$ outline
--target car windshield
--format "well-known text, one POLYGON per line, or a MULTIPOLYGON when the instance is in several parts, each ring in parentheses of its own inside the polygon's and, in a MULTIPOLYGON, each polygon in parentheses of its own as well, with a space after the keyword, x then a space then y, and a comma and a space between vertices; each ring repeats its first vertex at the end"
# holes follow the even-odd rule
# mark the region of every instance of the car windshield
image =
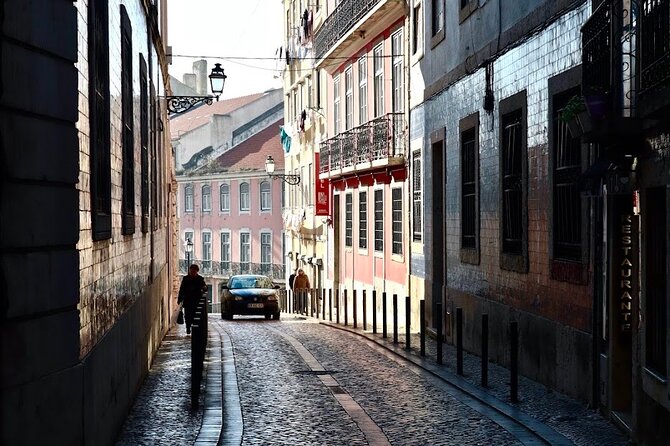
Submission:
POLYGON ((272 288, 272 283, 270 279, 266 277, 250 276, 245 277, 235 277, 231 278, 228 284, 229 289, 261 288, 272 288))

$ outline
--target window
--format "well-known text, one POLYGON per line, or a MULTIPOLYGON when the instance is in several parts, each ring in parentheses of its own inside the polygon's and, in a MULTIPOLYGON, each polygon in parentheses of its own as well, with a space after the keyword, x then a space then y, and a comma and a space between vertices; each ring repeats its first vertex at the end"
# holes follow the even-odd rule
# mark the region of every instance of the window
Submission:
POLYGON ((391 192, 392 194, 392 253, 394 254, 403 255, 403 229, 402 206, 402 188, 393 188, 391 192))
POLYGON ((260 195, 261 211, 267 211, 271 210, 272 206, 271 186, 269 181, 264 181, 260 183, 260 195))
POLYGON ((553 180, 553 235, 554 259, 581 262, 582 258, 582 238, 581 229, 582 223, 581 198, 578 186, 578 180, 581 173, 581 141, 577 138, 573 138, 565 122, 559 118, 560 111, 574 94, 579 94, 579 89, 574 89, 554 97, 553 110, 553 164, 552 168, 553 180))
POLYGON ((307 177, 308 178, 307 182, 307 186, 308 192, 306 197, 307 205, 312 206, 314 203, 314 190, 313 192, 314 186, 314 168, 313 163, 309 163, 307 177))
POLYGON ((368 231, 367 222, 367 191, 360 191, 359 194, 359 248, 366 249, 367 247, 367 229, 368 231))
POLYGON ((185 212, 189 213, 193 212, 194 197, 193 194, 193 185, 191 184, 186 184, 184 187, 184 196, 185 200, 184 207, 185 212))
POLYGON ((221 271, 230 271, 231 267, 231 236, 230 232, 221 232, 220 236, 221 238, 221 271))
POLYGON ((444 0, 432 0, 431 9, 431 26, 432 46, 434 46, 440 41, 444 38, 444 24, 445 20, 444 11, 444 0))
POLYGON ((261 245, 261 274, 270 275, 272 274, 272 237, 271 233, 265 232, 260 233, 261 245))
POLYGON ((249 232, 240 232, 240 268, 242 273, 249 273, 251 269, 250 267, 251 261, 251 236, 249 232))
MULTIPOLYGON (((191 243, 195 243, 194 235, 195 234, 191 231, 185 231, 184 236, 184 244, 182 245, 185 250, 186 248, 185 243, 189 241, 190 239, 191 243)), ((186 260, 188 261, 193 260, 193 253, 188 254, 187 252, 186 254, 187 258, 186 260)))
POLYGON ((352 194, 348 192, 345 196, 345 246, 349 247, 353 246, 352 236, 353 228, 353 211, 352 194))
MULTIPOLYGON (((645 315, 646 322, 645 339, 646 344, 645 359, 646 366, 663 376, 667 376, 667 311, 666 307, 667 291, 667 203, 665 186, 647 190, 645 207, 648 211, 646 216, 645 259, 646 296, 645 315)), ((629 227, 632 232, 632 223, 629 227)))
POLYGON ((311 76, 308 76, 306 80, 307 86, 307 107, 312 108, 314 107, 313 102, 312 96, 313 94, 313 89, 312 80, 311 76))
POLYGON ((142 232, 146 233, 149 228, 149 114, 148 91, 147 66, 143 56, 140 54, 140 135, 141 157, 141 215, 142 213, 141 228, 142 232))
POLYGON ((478 5, 478 1, 472 0, 459 0, 460 4, 459 15, 459 22, 463 22, 466 19, 477 9, 478 5))
POLYGON ((205 212, 210 212, 211 210, 211 186, 207 185, 203 185, 202 188, 202 211, 205 212))
POLYGON ((134 155, 134 129, 132 63, 132 31, 129 17, 124 6, 121 6, 121 89, 122 115, 121 119, 122 123, 122 234, 128 235, 135 233, 134 155))
POLYGON ((526 92, 523 91, 500 102, 500 134, 501 204, 501 227, 500 231, 501 241, 501 268, 521 272, 527 272, 527 207, 526 203, 527 195, 527 164, 526 99, 526 92))
POLYGON ((111 238, 111 173, 110 102, 108 5, 107 0, 99 0, 89 4, 88 30, 89 40, 88 63, 89 81, 90 162, 91 170, 91 177, 90 181, 93 240, 99 240, 111 238))
POLYGON ((461 261, 465 263, 479 264, 479 169, 478 126, 479 118, 477 113, 468 117, 461 120, 459 124, 460 140, 461 186, 461 261))
POLYGON ((383 217, 384 213, 383 204, 383 189, 378 189, 374 191, 374 243, 375 251, 383 252, 384 248, 384 222, 383 217))
POLYGON ((202 231, 202 261, 212 261, 212 239, 211 232, 207 231, 202 231))
POLYGON ((384 70, 383 49, 381 44, 374 48, 373 53, 374 81, 374 116, 378 117, 384 114, 384 70))
POLYGON ((150 138, 151 162, 150 187, 151 226, 154 231, 158 229, 159 223, 159 217, 163 217, 163 210, 162 195, 159 200, 159 190, 162 194, 162 187, 159 186, 159 179, 162 179, 163 172, 161 171, 159 177, 158 166, 164 166, 159 160, 160 152, 158 146, 159 142, 157 122, 159 120, 155 86, 150 81, 150 111, 149 109, 151 136, 150 138))
POLYGON ((353 126, 353 110, 354 106, 353 101, 353 71, 350 65, 345 72, 345 130, 350 130, 353 126))
POLYGON ((413 201, 413 241, 422 241, 422 209, 423 205, 422 200, 422 180, 421 157, 421 150, 415 150, 412 154, 412 169, 413 201))
POLYGON ((358 119, 359 125, 363 124, 368 121, 367 100, 367 56, 362 56, 358 61, 358 69, 359 91, 359 121, 358 119))
POLYGON ((338 75, 334 78, 333 105, 334 129, 335 135, 339 134, 341 130, 340 113, 340 75, 338 75))
POLYGON ((240 184, 239 188, 240 204, 240 212, 250 212, 250 198, 249 183, 244 182, 240 184))
POLYGON ((423 21, 421 8, 421 4, 419 3, 414 6, 412 16, 412 32, 411 49, 413 55, 417 53, 422 46, 423 42, 423 21))
POLYGON ((220 185, 220 212, 230 212, 230 186, 225 183, 220 185))
POLYGON ((404 111, 404 83, 403 44, 403 36, 402 29, 392 35, 392 89, 393 111, 397 113, 404 111))

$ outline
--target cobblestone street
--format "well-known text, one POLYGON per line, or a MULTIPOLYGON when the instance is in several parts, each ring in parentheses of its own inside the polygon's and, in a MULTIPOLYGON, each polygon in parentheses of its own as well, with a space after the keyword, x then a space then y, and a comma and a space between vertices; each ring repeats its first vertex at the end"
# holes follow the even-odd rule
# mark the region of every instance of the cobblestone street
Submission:
MULTIPOLYGON (((525 379, 520 382, 521 401, 515 406, 506 403, 506 370, 491 364, 490 389, 477 388, 477 357, 465 357, 465 378, 453 375, 450 364, 455 352, 445 345, 445 365, 439 367, 434 360, 434 342, 428 339, 428 353, 433 359, 419 357, 416 351, 408 352, 379 335, 292 314, 284 314, 281 321, 267 321, 256 318, 240 318, 223 322, 217 315, 210 315, 210 348, 208 376, 216 369, 211 365, 221 358, 218 339, 230 341, 234 361, 225 362, 229 353, 224 350, 223 374, 235 372, 236 386, 223 386, 223 396, 219 397, 221 387, 206 384, 203 409, 193 412, 190 407, 190 341, 182 326, 174 328, 165 339, 116 444, 120 445, 225 444, 262 445, 495 445, 532 444, 626 445, 626 438, 595 412, 572 400, 525 379), (204 411, 222 410, 224 419, 220 441, 208 443, 199 438, 204 411), (236 418, 230 409, 232 403, 241 409, 240 432, 226 431, 226 423, 236 418), (462 391, 470 385, 470 393, 462 391)), ((419 345, 417 336, 412 342, 414 349, 419 345)))

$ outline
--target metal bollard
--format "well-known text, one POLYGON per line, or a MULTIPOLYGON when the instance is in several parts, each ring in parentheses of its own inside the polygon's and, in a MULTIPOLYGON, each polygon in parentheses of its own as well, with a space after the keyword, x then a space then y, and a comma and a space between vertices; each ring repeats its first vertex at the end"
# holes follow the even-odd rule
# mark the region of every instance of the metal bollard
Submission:
POLYGON ((481 383, 482 387, 488 387, 488 314, 482 314, 482 323, 481 356, 481 383))
POLYGON ((324 288, 323 287, 322 292, 321 306, 322 308, 322 318, 325 322, 326 316, 326 289, 324 288))
POLYGON ((511 374, 510 383, 510 398, 512 402, 518 402, 518 322, 514 321, 510 323, 510 370, 511 374))
POLYGON ((335 292, 335 300, 336 320, 336 324, 339 324, 340 322, 340 318, 339 299, 339 289, 336 289, 335 292))
POLYGON ((376 309, 377 297, 376 299, 377 294, 376 290, 373 290, 372 293, 372 328, 373 334, 377 334, 377 313, 376 309))
POLYGON ((396 344, 398 343, 398 303, 397 294, 394 293, 392 297, 392 307, 393 329, 393 343, 396 344))
POLYGON ((405 329, 406 335, 405 333, 406 339, 405 348, 410 351, 411 347, 411 303, 410 296, 406 296, 405 303, 405 329))
POLYGON ((332 289, 331 287, 328 291, 329 310, 329 321, 332 322, 333 305, 332 294, 332 289))
POLYGON ((420 303, 420 307, 419 311, 420 319, 420 353, 422 357, 425 357, 425 350, 426 332, 425 309, 425 300, 421 298, 420 303))
POLYGON ((348 324, 348 291, 345 287, 344 294, 344 325, 347 326, 348 324))
POLYGON ((384 339, 387 338, 387 304, 386 293, 385 290, 382 294, 382 336, 384 339))
POLYGON ((355 288, 353 291, 353 303, 352 301, 353 307, 353 328, 356 329, 357 327, 357 291, 355 288))
POLYGON ((442 350, 443 346, 442 331, 442 301, 437 301, 436 304, 436 310, 435 314, 436 320, 437 350, 436 359, 438 364, 443 364, 443 354, 442 350))
POLYGON ((463 375, 463 333, 462 326, 463 322, 462 317, 462 308, 456 308, 456 318, 457 340, 457 374, 463 375))
POLYGON ((367 331, 367 312, 366 307, 367 309, 366 298, 366 290, 362 290, 362 317, 363 331, 367 331))

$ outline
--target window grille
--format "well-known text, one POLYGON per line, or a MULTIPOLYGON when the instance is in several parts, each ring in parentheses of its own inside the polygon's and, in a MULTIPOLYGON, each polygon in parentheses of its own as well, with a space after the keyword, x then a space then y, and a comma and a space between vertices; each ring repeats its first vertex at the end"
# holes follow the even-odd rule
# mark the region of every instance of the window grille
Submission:
POLYGON ((422 198, 422 178, 421 155, 421 150, 415 150, 412 155, 412 174, 413 196, 413 241, 422 241, 422 209, 423 205, 422 198))
POLYGON ((392 191, 392 253, 402 255, 403 253, 403 229, 402 206, 402 188, 394 188, 392 191))
POLYGON ((383 252, 384 242, 384 226, 383 191, 382 189, 378 189, 374 191, 374 228, 375 240, 374 238, 375 251, 383 252))
POLYGON ((348 192, 345 196, 345 246, 350 247, 353 245, 352 237, 353 227, 353 213, 352 194, 348 192))
POLYGON ((360 191, 359 194, 359 248, 366 249, 367 247, 367 233, 368 229, 367 208, 367 191, 360 191))
POLYGON ((502 252, 513 254, 522 254, 523 222, 523 174, 522 167, 523 157, 522 110, 518 109, 502 117, 502 133, 503 137, 502 144, 502 230, 503 234, 502 247, 502 252))
POLYGON ((476 218, 478 210, 476 192, 477 173, 476 144, 476 129, 472 128, 461 133, 461 197, 462 201, 461 210, 461 244, 462 248, 476 248, 476 218))

